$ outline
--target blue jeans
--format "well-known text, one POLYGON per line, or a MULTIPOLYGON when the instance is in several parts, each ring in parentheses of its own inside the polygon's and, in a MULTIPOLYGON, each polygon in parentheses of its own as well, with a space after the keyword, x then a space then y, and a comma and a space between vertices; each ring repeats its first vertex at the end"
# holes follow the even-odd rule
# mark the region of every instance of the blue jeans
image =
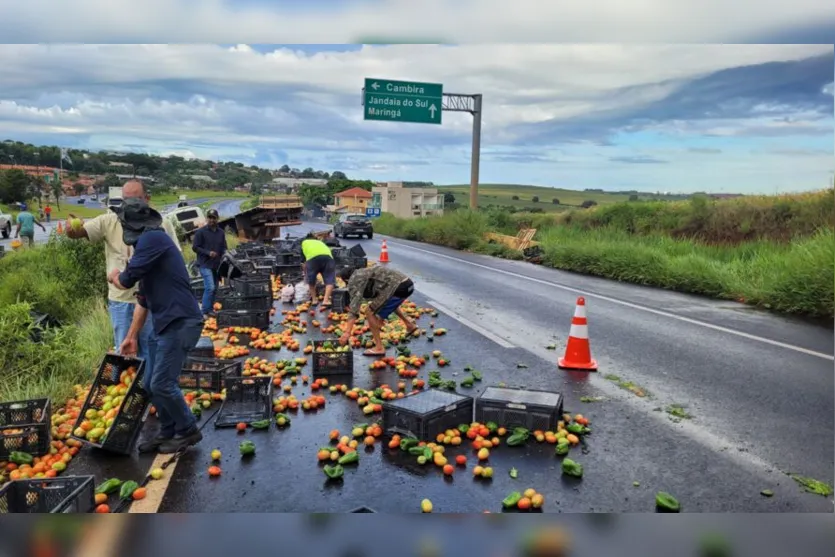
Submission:
POLYGON ((159 437, 166 438, 189 433, 196 427, 196 419, 185 401, 182 391, 179 386, 179 376, 183 367, 188 351, 194 348, 198 341, 204 325, 200 319, 180 318, 169 324, 161 334, 157 335, 157 351, 155 365, 152 369, 146 368, 143 378, 143 387, 150 395, 151 400, 155 407, 160 425, 159 437))
POLYGON ((204 282, 204 292, 202 300, 202 312, 205 314, 213 310, 213 307, 215 299, 215 293, 218 280, 217 272, 216 270, 204 267, 200 267, 199 270, 204 282))
MULTIPOLYGON (((129 330, 137 304, 125 302, 118 302, 110 300, 108 304, 109 313, 114 335, 115 349, 119 349, 129 330)), ((145 361, 145 371, 153 369, 156 350, 156 336, 153 329, 152 317, 149 311, 144 325, 138 336, 138 351, 137 355, 145 361)))

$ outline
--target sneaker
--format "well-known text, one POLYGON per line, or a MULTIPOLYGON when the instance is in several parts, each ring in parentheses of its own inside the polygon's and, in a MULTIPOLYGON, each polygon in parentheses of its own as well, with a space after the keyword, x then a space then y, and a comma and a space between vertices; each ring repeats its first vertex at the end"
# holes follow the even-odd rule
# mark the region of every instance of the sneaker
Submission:
POLYGON ((167 442, 172 440, 172 437, 162 437, 158 436, 153 439, 139 445, 138 448, 139 453, 149 453, 157 451, 161 445, 167 442))
POLYGON ((199 443, 203 438, 202 433, 196 428, 192 433, 181 435, 177 435, 161 444, 158 449, 158 452, 162 454, 170 454, 175 453, 182 449, 199 443))

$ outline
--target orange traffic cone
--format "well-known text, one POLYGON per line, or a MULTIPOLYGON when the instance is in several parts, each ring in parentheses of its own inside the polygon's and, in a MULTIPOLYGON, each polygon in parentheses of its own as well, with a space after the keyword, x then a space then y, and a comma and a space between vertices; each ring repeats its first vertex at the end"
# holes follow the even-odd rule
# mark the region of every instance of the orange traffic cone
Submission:
POLYGON ((562 369, 567 369, 593 371, 597 371, 597 363, 591 356, 585 302, 584 297, 579 297, 577 303, 569 334, 569 337, 564 357, 558 360, 558 366, 562 369))
POLYGON ((385 238, 382 241, 381 251, 379 261, 381 263, 389 263, 389 259, 387 245, 385 238))
POLYGON ((56 231, 58 235, 64 234, 63 233, 63 227, 61 221, 58 221, 57 225, 57 229, 56 231))

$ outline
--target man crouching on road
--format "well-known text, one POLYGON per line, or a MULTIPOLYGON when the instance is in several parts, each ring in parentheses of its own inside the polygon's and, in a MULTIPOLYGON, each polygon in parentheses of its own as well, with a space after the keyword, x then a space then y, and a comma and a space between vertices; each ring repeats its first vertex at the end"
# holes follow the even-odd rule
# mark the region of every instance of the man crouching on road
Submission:
POLYGON ((161 425, 159 436, 139 446, 140 452, 173 453, 199 442, 202 438, 194 416, 185 402, 179 384, 179 377, 188 351, 196 345, 203 327, 202 315, 192 291, 183 256, 163 229, 161 216, 141 198, 126 199, 118 213, 126 245, 135 247, 135 251, 123 272, 115 269, 109 274, 109 281, 119 289, 129 289, 138 283, 137 297, 138 303, 129 331, 119 350, 126 356, 137 352, 137 338, 149 311, 152 317, 157 346, 153 369, 145 369, 142 385, 149 393, 161 425))
POLYGON ((414 285, 411 279, 405 275, 388 267, 376 266, 357 270, 350 267, 344 268, 340 271, 340 277, 346 282, 350 298, 349 310, 350 314, 345 329, 340 341, 343 345, 347 344, 364 300, 369 302, 366 311, 367 318, 375 346, 363 353, 367 356, 384 356, 386 351, 381 338, 381 330, 384 322, 393 312, 403 321, 410 335, 417 330, 417 325, 404 314, 400 305, 414 293, 414 285))

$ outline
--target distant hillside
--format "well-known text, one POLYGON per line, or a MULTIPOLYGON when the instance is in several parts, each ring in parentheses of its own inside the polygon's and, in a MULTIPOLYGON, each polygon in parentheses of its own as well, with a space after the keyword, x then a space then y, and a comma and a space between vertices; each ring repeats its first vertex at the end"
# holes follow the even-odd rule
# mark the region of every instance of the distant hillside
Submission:
MULTIPOLYGON (((348 177, 341 171, 328 172, 307 167, 302 170, 285 165, 276 170, 236 162, 199 159, 188 159, 178 156, 159 156, 154 154, 74 149, 68 149, 69 161, 63 161, 64 170, 74 174, 103 175, 107 174, 149 177, 170 187, 210 189, 231 189, 247 184, 264 185, 276 178, 335 180, 344 180, 348 177)), ((0 141, 0 164, 6 164, 58 168, 61 164, 61 149, 57 146, 39 146, 12 140, 0 141)))
MULTIPOLYGON (((684 200, 690 195, 667 195, 633 191, 609 192, 601 190, 573 190, 526 185, 506 184, 479 184, 479 208, 494 206, 513 208, 517 210, 532 210, 546 212, 557 212, 593 203, 599 205, 628 201, 645 200, 684 200)), ((438 186, 442 191, 451 192, 455 197, 456 205, 469 206, 469 184, 454 185, 438 186)))

